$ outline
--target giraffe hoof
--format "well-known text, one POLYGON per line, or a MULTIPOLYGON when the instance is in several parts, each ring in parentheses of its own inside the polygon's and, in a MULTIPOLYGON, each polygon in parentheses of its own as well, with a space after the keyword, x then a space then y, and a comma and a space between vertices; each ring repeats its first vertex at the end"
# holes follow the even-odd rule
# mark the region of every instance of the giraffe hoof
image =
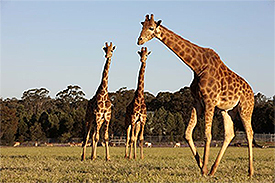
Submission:
POLYGON ((202 173, 203 176, 205 176, 209 173, 208 172, 207 168, 203 168, 201 173, 202 173))
POLYGON ((213 171, 212 173, 211 171, 208 175, 208 176, 213 177, 214 175, 213 171))
POLYGON ((254 172, 254 170, 249 170, 249 177, 251 178, 253 176, 254 172))

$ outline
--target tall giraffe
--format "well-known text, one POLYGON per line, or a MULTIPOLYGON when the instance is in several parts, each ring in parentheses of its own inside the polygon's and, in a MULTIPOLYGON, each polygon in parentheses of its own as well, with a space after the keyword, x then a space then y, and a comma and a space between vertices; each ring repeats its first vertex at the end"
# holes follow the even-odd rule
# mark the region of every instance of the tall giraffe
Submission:
POLYGON ((116 46, 112 46, 112 41, 108 47, 108 45, 107 41, 105 44, 107 46, 103 47, 103 51, 104 50, 106 54, 105 55, 106 61, 103 72, 101 84, 100 84, 96 93, 94 97, 90 100, 89 100, 86 112, 86 116, 85 117, 86 123, 85 136, 83 141, 83 145, 82 162, 85 158, 86 146, 88 142, 91 130, 93 129, 92 142, 92 151, 91 158, 92 160, 96 159, 96 152, 97 144, 99 140, 99 132, 102 125, 105 121, 105 130, 104 135, 106 155, 106 161, 110 160, 108 143, 109 137, 108 130, 109 124, 111 117, 111 102, 108 95, 108 77, 109 69, 111 61, 112 54, 116 46))
POLYGON ((143 159, 143 142, 144 138, 143 134, 147 116, 146 110, 146 106, 144 98, 144 76, 145 72, 146 62, 148 56, 151 52, 147 52, 147 48, 142 47, 140 52, 139 50, 138 53, 140 56, 141 65, 138 78, 138 83, 137 88, 135 92, 134 97, 131 103, 127 106, 126 111, 125 122, 125 126, 127 129, 127 135, 125 153, 125 158, 129 157, 128 156, 128 152, 129 142, 131 139, 130 146, 130 150, 129 159, 133 158, 132 157, 132 152, 133 144, 134 142, 134 157, 136 160, 136 144, 139 132, 140 130, 140 158, 143 159), (130 135, 131 133, 131 137, 130 139, 130 135))
POLYGON ((210 146, 210 142, 212 137, 211 132, 212 123, 215 107, 217 107, 222 110, 222 113, 224 124, 225 135, 223 144, 209 174, 210 176, 214 175, 221 159, 226 149, 234 136, 233 122, 228 112, 234 108, 238 111, 242 120, 246 133, 248 142, 249 166, 249 176, 252 176, 254 171, 253 166, 253 155, 252 148, 253 132, 251 124, 251 120, 254 104, 254 95, 252 90, 248 83, 242 78, 228 68, 222 61, 217 53, 211 49, 198 46, 183 38, 161 25, 161 20, 155 22, 153 16, 146 15, 145 21, 141 23, 143 26, 137 44, 141 45, 153 38, 157 38, 171 50, 187 65, 194 71, 194 78, 190 87, 195 100, 191 115, 191 118, 185 133, 185 137, 188 143, 200 169, 201 169, 202 175, 206 175, 208 172, 207 168, 210 146), (205 143, 203 161, 201 159, 197 151, 192 138, 193 130, 197 123, 197 119, 204 110, 205 122, 205 143))

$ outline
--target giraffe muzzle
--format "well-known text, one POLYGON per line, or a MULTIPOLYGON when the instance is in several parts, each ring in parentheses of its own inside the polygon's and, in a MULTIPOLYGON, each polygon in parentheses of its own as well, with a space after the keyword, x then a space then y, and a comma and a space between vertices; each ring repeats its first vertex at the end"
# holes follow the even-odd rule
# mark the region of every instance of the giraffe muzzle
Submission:
POLYGON ((141 37, 139 37, 138 40, 137 44, 140 45, 144 44, 143 38, 141 37))

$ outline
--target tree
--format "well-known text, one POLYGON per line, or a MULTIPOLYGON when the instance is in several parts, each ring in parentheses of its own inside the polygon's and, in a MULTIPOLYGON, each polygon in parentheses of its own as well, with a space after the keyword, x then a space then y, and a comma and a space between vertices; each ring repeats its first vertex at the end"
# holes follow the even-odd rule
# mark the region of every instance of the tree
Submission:
POLYGON ((59 136, 59 132, 58 134, 59 128, 59 124, 60 126, 59 122, 58 113, 53 113, 55 114, 50 114, 49 117, 49 121, 51 125, 51 127, 49 131, 49 133, 47 137, 50 138, 58 138, 59 136))
POLYGON ((28 131, 28 129, 29 131, 28 126, 26 122, 26 118, 21 118, 23 119, 19 119, 18 126, 17 135, 16 135, 19 142, 21 142, 21 143, 25 141, 29 140, 30 137, 28 131))
POLYGON ((170 135, 170 141, 172 142, 174 141, 174 137, 173 137, 176 133, 176 126, 175 119, 174 115, 170 112, 167 112, 166 122, 165 127, 166 125, 166 131, 167 135, 170 135))
POLYGON ((147 120, 145 125, 144 134, 145 135, 151 136, 155 134, 153 132, 154 128, 153 118, 154 116, 154 112, 150 111, 147 111, 147 120))
POLYGON ((85 110, 84 108, 80 108, 76 110, 75 111, 74 109, 72 113, 71 113, 73 121, 74 121, 73 125, 73 129, 71 131, 73 137, 83 137, 84 129, 84 125, 82 125, 86 122, 84 121, 85 119, 85 110))
MULTIPOLYGON (((0 97, 1 110, 0 108, 1 126, 0 136, 1 140, 1 144, 11 145, 14 140, 22 142, 32 140, 42 140, 46 138, 55 138, 65 142, 75 137, 82 137, 85 121, 85 113, 88 101, 84 98, 84 94, 79 86, 70 86, 58 93, 55 99, 49 98, 49 92, 46 88, 35 89, 31 89, 24 92, 21 100, 14 98, 4 100, 0 97)), ((193 101, 192 95, 189 87, 185 87, 173 93, 169 92, 160 92, 156 97, 148 92, 145 92, 145 100, 147 107, 147 121, 145 125, 145 135, 163 135, 170 136, 170 141, 181 141, 183 140, 186 127, 190 119, 193 101)), ((110 123, 109 130, 110 136, 116 136, 125 135, 126 131, 124 121, 125 120, 126 106, 132 101, 134 94, 134 89, 128 90, 125 86, 114 92, 108 93, 112 103, 112 117, 110 123)), ((275 96, 268 98, 259 92, 255 97, 255 104, 252 119, 252 125, 255 133, 274 133, 275 121, 274 122, 275 100, 275 96)), ((215 110, 215 114, 213 120, 212 131, 213 139, 223 139, 224 133, 223 121, 220 110, 215 110)), ((193 134, 194 140, 204 140, 204 115, 202 114, 199 118, 193 134)), ((244 130, 240 117, 237 114, 236 119, 233 118, 235 131, 244 130)))
POLYGON ((72 133, 73 129, 74 121, 71 115, 66 113, 61 113, 59 121, 59 129, 58 133, 59 133, 60 140, 64 141, 63 142, 68 140, 72 137, 72 133))
POLYGON ((30 128, 30 132, 31 140, 34 141, 44 141, 46 138, 45 133, 44 133, 40 123, 36 122, 35 121, 34 126, 33 124, 30 128))
POLYGON ((157 110, 155 111, 153 119, 153 123, 154 125, 153 130, 154 134, 159 135, 159 136, 166 135, 167 129, 166 124, 165 126, 167 116, 167 112, 163 106, 161 107, 157 110))
POLYGON ((42 129, 46 136, 47 137, 51 136, 50 135, 50 130, 52 126, 50 122, 48 114, 45 112, 43 112, 40 116, 38 121, 41 125, 42 129))
POLYGON ((18 121, 18 119, 16 115, 16 109, 7 107, 8 106, 3 105, 3 104, 1 101, 0 118, 1 119, 0 134, 1 144, 10 145, 12 145, 15 139, 15 135, 17 131, 18 121))
POLYGON ((134 90, 126 90, 126 87, 123 87, 114 93, 109 93, 109 96, 112 103, 112 112, 111 119, 109 127, 109 133, 113 135, 125 135, 126 133, 125 121, 126 107, 132 100, 134 96, 134 90))
POLYGON ((38 88, 40 89, 34 88, 36 89, 30 89, 26 91, 24 91, 22 96, 21 98, 25 107, 26 111, 27 109, 28 114, 34 114, 38 115, 42 110, 46 110, 47 107, 51 107, 51 105, 46 105, 46 103, 50 101, 49 92, 46 88, 38 88))
POLYGON ((174 114, 175 118, 175 123, 176 127, 175 132, 175 136, 176 134, 178 139, 174 139, 177 141, 181 141, 184 140, 185 130, 185 126, 184 121, 180 112, 178 112, 174 114))
POLYGON ((74 85, 70 85, 68 86, 67 87, 67 88, 61 91, 56 94, 56 98, 61 100, 70 104, 74 104, 79 101, 83 101, 84 99, 85 93, 80 89, 82 88, 76 85, 72 86, 74 85))
POLYGON ((255 133, 274 133, 275 122, 274 121, 274 114, 275 110, 274 105, 274 99, 273 97, 273 101, 270 99, 268 99, 263 95, 259 93, 256 95, 255 96, 255 104, 252 119, 252 123, 253 129, 255 133))

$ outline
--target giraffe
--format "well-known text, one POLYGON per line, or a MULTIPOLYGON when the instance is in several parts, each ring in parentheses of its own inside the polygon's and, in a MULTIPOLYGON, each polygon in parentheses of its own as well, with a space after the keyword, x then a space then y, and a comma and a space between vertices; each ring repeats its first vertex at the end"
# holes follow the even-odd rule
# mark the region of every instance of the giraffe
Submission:
POLYGON ((146 110, 146 106, 144 98, 144 76, 145 72, 146 62, 148 55, 152 52, 148 52, 146 47, 142 47, 140 52, 139 50, 138 53, 140 55, 140 59, 141 65, 138 78, 138 83, 137 88, 135 92, 134 97, 131 103, 126 107, 125 126, 127 129, 126 135, 127 134, 125 153, 125 158, 129 157, 128 156, 128 152, 129 142, 130 140, 130 150, 129 159, 133 158, 132 157, 132 153, 133 145, 134 143, 134 157, 136 160, 136 145, 139 132, 140 130, 140 158, 143 159, 143 142, 144 138, 143 134, 147 116, 146 110), (131 137, 130 139, 130 135, 131 133, 131 137))
POLYGON ((106 155, 106 161, 110 160, 108 142, 109 137, 108 132, 109 123, 111 118, 111 102, 108 95, 108 77, 109 69, 111 61, 112 54, 115 48, 116 47, 112 45, 112 41, 108 47, 108 45, 107 41, 104 48, 103 46, 103 50, 107 53, 105 55, 106 61, 103 72, 101 84, 100 84, 96 93, 94 97, 90 100, 89 100, 86 112, 85 121, 86 119, 85 134, 82 147, 83 147, 82 157, 81 161, 85 160, 85 156, 86 148, 90 135, 91 130, 93 129, 92 140, 92 150, 91 159, 94 160, 96 159, 96 152, 97 144, 99 140, 99 132, 102 125, 105 121, 105 130, 104 135, 106 155))
POLYGON ((212 122, 214 111, 216 107, 222 110, 222 112, 225 133, 223 144, 211 169, 209 175, 213 176, 217 169, 223 155, 229 144, 234 137, 234 132, 232 119, 228 113, 231 110, 239 112, 243 124, 246 132, 248 143, 249 167, 249 174, 250 178, 254 174, 253 163, 253 153, 252 149, 253 133, 251 122, 251 118, 254 105, 254 95, 252 89, 246 81, 228 68, 223 62, 215 51, 209 48, 204 48, 190 42, 161 25, 161 20, 155 22, 153 13, 150 18, 147 14, 144 22, 142 22, 142 29, 137 44, 141 45, 150 40, 156 38, 164 44, 180 58, 194 73, 194 78, 191 84, 190 88, 195 102, 194 102, 190 120, 185 133, 185 137, 201 171, 202 175, 207 175, 208 171, 207 167, 209 156, 210 144, 212 136, 211 133, 212 122), (193 141, 192 136, 193 130, 197 123, 197 119, 202 113, 204 111, 205 123, 205 141, 203 161, 202 161, 193 141))

